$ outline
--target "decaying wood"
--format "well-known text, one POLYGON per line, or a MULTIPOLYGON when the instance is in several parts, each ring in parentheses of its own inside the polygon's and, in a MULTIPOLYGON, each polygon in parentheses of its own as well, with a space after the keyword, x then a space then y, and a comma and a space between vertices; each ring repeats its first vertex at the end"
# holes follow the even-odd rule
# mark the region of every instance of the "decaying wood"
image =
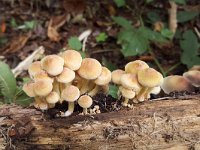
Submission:
POLYGON ((34 109, 23 109, 18 106, 8 106, 4 105, 0 107, 0 124, 2 136, 0 139, 0 149, 4 147, 7 143, 7 148, 16 146, 16 149, 22 150, 25 149, 73 149, 105 150, 120 149, 126 150, 133 149, 150 149, 185 150, 193 149, 198 150, 200 149, 200 96, 198 95, 187 98, 176 100, 149 101, 143 104, 137 104, 133 110, 128 109, 124 109, 117 112, 104 113, 91 116, 83 116, 77 115, 66 118, 51 118, 34 109))

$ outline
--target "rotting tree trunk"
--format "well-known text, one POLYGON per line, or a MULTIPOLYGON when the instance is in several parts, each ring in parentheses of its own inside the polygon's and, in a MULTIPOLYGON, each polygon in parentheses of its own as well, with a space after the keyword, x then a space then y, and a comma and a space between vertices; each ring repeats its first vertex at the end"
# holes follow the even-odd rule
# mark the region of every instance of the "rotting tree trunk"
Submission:
POLYGON ((0 121, 2 137, 0 139, 0 149, 3 148, 5 143, 7 143, 7 148, 13 144, 20 150, 27 149, 36 149, 34 150, 43 149, 45 150, 50 149, 64 149, 81 150, 85 149, 94 150, 110 150, 118 149, 122 150, 137 149, 146 149, 150 150, 153 149, 184 150, 191 149, 200 150, 200 97, 199 95, 177 100, 150 101, 143 104, 137 104, 133 110, 128 110, 124 109, 117 112, 104 113, 91 116, 73 116, 66 118, 47 119, 41 112, 34 109, 23 109, 18 106, 10 106, 4 105, 0 107, 0 121))

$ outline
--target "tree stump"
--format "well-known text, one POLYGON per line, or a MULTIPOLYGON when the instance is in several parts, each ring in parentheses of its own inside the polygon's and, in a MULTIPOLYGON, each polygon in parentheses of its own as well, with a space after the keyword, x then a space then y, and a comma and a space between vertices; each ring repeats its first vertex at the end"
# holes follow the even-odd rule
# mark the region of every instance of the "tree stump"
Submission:
POLYGON ((103 113, 94 115, 85 116, 77 115, 64 118, 49 118, 40 111, 32 108, 24 108, 14 105, 4 105, 0 106, 0 129, 1 133, 0 142, 0 149, 17 149, 22 150, 33 149, 37 150, 44 149, 42 150, 53 149, 65 149, 80 150, 84 149, 95 150, 108 150, 121 149, 126 150, 135 149, 162 150, 160 149, 175 150, 187 150, 191 149, 200 150, 200 95, 193 96, 188 96, 177 99, 162 100, 156 101, 150 101, 135 105, 134 109, 123 109, 118 112, 103 113))

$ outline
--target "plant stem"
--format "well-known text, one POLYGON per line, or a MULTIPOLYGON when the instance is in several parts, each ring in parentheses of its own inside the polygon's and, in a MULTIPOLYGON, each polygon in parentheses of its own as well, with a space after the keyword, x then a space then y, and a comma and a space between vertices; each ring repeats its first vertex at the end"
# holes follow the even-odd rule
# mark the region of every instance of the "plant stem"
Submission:
POLYGON ((173 70, 181 64, 181 62, 180 62, 178 63, 177 63, 168 69, 165 73, 166 75, 171 71, 173 70))

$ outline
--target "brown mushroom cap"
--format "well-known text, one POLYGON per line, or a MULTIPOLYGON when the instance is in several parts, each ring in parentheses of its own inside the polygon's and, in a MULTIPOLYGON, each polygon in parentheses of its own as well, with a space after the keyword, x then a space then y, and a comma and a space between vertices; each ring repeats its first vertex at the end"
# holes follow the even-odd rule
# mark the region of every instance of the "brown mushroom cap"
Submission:
POLYGON ((22 88, 25 93, 30 97, 35 97, 36 95, 34 91, 34 83, 30 82, 31 83, 27 83, 23 85, 23 88, 22 88))
POLYGON ((137 74, 138 71, 141 70, 148 68, 149 68, 148 64, 143 61, 139 60, 135 60, 135 61, 130 62, 127 64, 126 64, 125 68, 125 72, 135 74, 137 74))
POLYGON ((184 73, 183 76, 185 78, 188 80, 189 80, 189 81, 192 85, 196 87, 200 87, 200 71, 195 70, 191 70, 189 71, 184 73))
POLYGON ((84 78, 88 80, 93 80, 97 78, 101 73, 102 71, 102 67, 100 63, 96 59, 90 58, 87 58, 83 59, 83 60, 81 64, 81 66, 78 71, 77 71, 79 75, 83 78, 84 78))
POLYGON ((61 57, 57 55, 49 55, 45 57, 41 60, 41 65, 42 69, 43 69, 50 75, 55 76, 59 74, 63 71, 64 61, 65 60, 61 57))
POLYGON ((85 95, 81 96, 78 100, 78 104, 83 108, 88 108, 92 105, 93 101, 91 97, 87 95, 85 95))
POLYGON ((127 74, 123 74, 121 77, 121 85, 126 88, 133 89, 134 91, 138 91, 142 88, 141 87, 137 79, 137 75, 136 74, 126 73, 127 74))
POLYGON ((81 65, 82 61, 82 57, 81 57, 80 53, 74 50, 68 50, 64 52, 63 51, 62 55, 61 55, 64 60, 64 66, 72 70, 74 70, 74 71, 79 69, 81 65))
POLYGON ((164 81, 162 85, 161 84, 161 89, 167 94, 171 93, 169 92, 178 91, 193 91, 193 87, 189 81, 182 76, 176 75, 171 75, 173 76, 168 76, 164 78, 164 81))
POLYGON ((193 67, 188 70, 192 71, 190 70, 195 70, 200 71, 200 65, 194 65, 193 67))
POLYGON ((34 85, 34 91, 37 96, 46 96, 52 91, 53 87, 52 83, 48 81, 42 80, 38 80, 40 81, 36 81, 34 85))
POLYGON ((100 85, 104 85, 108 84, 111 80, 111 73, 109 69, 105 67, 102 67, 102 72, 101 73, 98 77, 94 82, 95 84, 100 85))
POLYGON ((59 96, 57 92, 53 91, 51 93, 46 96, 46 101, 51 104, 54 104, 58 102, 60 97, 59 96))
POLYGON ((34 81, 45 80, 50 82, 53 83, 54 79, 48 76, 48 74, 43 70, 39 71, 41 72, 36 73, 34 77, 34 81))
POLYGON ((112 81, 114 84, 119 84, 117 85, 121 84, 120 81, 121 81, 121 77, 124 73, 125 75, 125 71, 121 70, 122 69, 119 69, 115 70, 111 73, 112 81))
POLYGON ((145 87, 152 88, 158 86, 160 86, 163 82, 163 78, 162 74, 155 70, 156 69, 151 68, 148 68, 138 71, 138 80, 141 85, 145 87))
POLYGON ((68 85, 62 92, 61 95, 62 99, 66 100, 64 101, 72 102, 76 101, 79 97, 80 96, 80 92, 78 88, 77 87, 72 85, 68 85))
POLYGON ((62 74, 60 74, 56 77, 58 82, 65 83, 69 83, 73 81, 75 77, 75 72, 74 71, 70 69, 65 67, 61 73, 62 74))
POLYGON ((41 71, 42 71, 41 64, 41 62, 40 61, 36 61, 34 62, 29 66, 28 71, 29 74, 31 78, 35 76, 35 74, 36 74, 41 71))
POLYGON ((121 93, 123 97, 130 99, 134 98, 136 93, 132 90, 130 89, 128 89, 122 86, 121 87, 120 85, 119 90, 121 93))

